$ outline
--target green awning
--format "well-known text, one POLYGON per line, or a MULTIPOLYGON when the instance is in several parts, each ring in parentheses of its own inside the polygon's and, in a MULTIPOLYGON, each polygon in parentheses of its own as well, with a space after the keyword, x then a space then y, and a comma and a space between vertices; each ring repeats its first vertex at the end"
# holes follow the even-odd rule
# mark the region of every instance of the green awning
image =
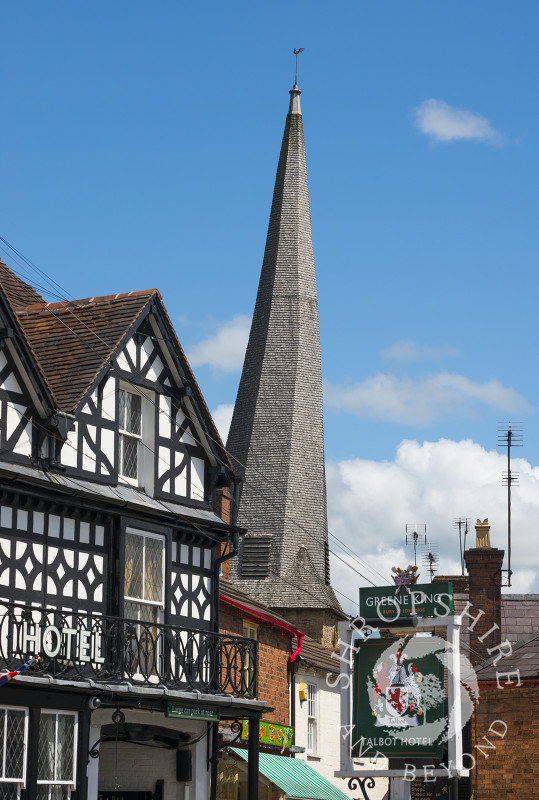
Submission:
MULTIPOLYGON (((290 800, 350 800, 343 792, 334 786, 307 763, 300 759, 260 752, 259 757, 259 772, 283 791, 290 800)), ((228 749, 246 761, 248 760, 248 750, 231 747, 228 749)))

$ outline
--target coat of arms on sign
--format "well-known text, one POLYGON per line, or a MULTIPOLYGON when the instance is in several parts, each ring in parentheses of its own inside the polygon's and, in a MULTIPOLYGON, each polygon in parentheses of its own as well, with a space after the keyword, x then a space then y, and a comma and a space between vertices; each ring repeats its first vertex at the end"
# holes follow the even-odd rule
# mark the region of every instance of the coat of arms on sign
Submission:
POLYGON ((379 662, 373 672, 374 683, 372 701, 372 714, 376 717, 375 726, 380 727, 388 726, 401 728, 417 726, 424 712, 420 685, 423 677, 416 664, 406 655, 401 648, 389 655, 389 663, 385 661, 379 662))

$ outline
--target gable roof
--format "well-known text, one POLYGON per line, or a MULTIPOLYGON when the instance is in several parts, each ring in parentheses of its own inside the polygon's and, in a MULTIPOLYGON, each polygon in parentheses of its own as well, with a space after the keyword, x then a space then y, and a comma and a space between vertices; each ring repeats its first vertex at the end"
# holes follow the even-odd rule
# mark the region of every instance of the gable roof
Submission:
POLYGON ((48 303, 32 288, 14 274, 4 263, 0 261, 0 288, 30 352, 49 391, 57 410, 67 413, 74 413, 100 376, 138 320, 142 320, 153 304, 159 310, 171 347, 176 353, 187 381, 193 390, 192 398, 204 420, 207 435, 218 451, 220 459, 231 469, 230 461, 215 425, 177 337, 158 290, 152 289, 62 302, 48 303))
POLYGON ((159 294, 156 289, 146 291, 113 295, 66 302, 32 304, 18 310, 17 316, 40 366, 46 377, 58 407, 61 411, 73 413, 97 378, 103 367, 112 357, 125 335, 151 300, 159 294))

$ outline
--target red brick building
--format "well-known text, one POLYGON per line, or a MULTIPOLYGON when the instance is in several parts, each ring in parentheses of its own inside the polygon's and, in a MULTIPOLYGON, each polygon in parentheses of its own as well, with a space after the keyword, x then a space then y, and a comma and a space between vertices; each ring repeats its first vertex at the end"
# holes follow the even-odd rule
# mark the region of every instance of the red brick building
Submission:
POLYGON ((453 579, 440 576, 437 580, 454 580, 455 612, 463 615, 462 643, 464 653, 469 657, 478 679, 479 697, 465 740, 465 766, 471 767, 470 796, 475 800, 531 800, 539 797, 539 718, 536 711, 539 701, 539 595, 501 594, 504 551, 491 547, 488 520, 478 521, 476 546, 465 553, 468 575, 453 579))

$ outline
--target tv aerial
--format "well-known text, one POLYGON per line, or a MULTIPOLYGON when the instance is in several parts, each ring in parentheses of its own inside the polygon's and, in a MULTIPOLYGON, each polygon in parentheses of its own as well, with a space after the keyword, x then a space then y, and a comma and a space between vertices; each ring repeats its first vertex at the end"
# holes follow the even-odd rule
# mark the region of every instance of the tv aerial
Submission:
POLYGON ((465 575, 464 557, 464 553, 466 549, 466 538, 469 532, 471 522, 470 518, 464 518, 460 517, 453 520, 453 527, 458 529, 459 535, 460 556, 461 566, 461 574, 465 575))
POLYGON ((425 565, 430 576, 431 584, 438 569, 439 557, 437 544, 432 542, 423 547, 422 562, 425 565))
POLYGON ((426 524, 406 524, 406 545, 413 546, 414 552, 414 565, 417 566, 417 547, 426 544, 426 524))
POLYGON ((502 570, 502 572, 507 572, 507 582, 504 586, 510 587, 512 574, 511 565, 511 487, 518 485, 519 474, 511 471, 511 447, 523 447, 523 433, 521 423, 509 422, 505 423, 498 423, 498 447, 503 447, 507 449, 507 471, 502 474, 502 485, 507 487, 507 527, 508 535, 507 558, 507 570, 502 570))

